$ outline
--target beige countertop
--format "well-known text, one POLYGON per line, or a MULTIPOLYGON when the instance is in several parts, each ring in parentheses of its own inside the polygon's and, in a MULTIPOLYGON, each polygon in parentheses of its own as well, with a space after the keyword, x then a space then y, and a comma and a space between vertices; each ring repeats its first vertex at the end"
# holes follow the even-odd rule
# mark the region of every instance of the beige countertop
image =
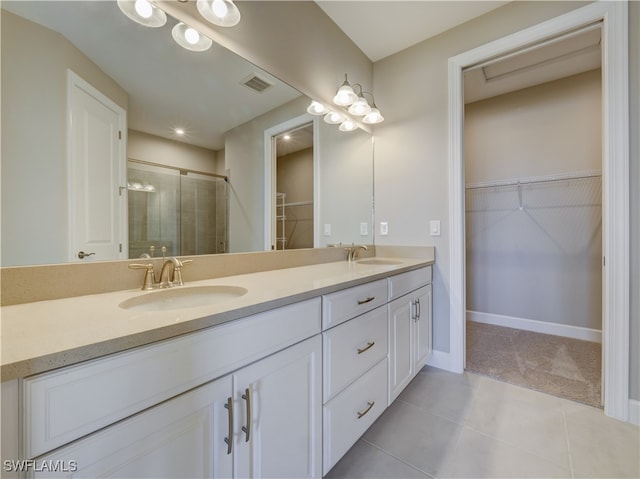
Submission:
POLYGON ((247 294, 210 305, 173 310, 146 312, 136 312, 119 307, 120 303, 130 298, 149 293, 137 289, 20 304, 0 308, 1 329, 0 333, 2 381, 28 376, 188 333, 281 306, 420 267, 433 264, 433 258, 414 258, 392 257, 398 264, 394 265, 349 263, 345 261, 327 263, 188 282, 184 286, 228 285, 246 288, 247 294))

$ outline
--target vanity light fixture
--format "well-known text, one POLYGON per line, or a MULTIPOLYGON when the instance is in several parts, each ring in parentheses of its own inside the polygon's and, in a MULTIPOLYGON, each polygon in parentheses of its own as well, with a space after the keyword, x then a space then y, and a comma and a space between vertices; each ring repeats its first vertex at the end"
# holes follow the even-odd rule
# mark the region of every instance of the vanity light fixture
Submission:
POLYGON ((239 23, 241 17, 240 12, 232 0, 197 0, 196 6, 198 11, 206 20, 216 25, 224 27, 231 27, 239 23))
POLYGON ((354 102, 350 105, 348 110, 350 114, 358 116, 363 116, 371 112, 371 107, 364 96, 364 92, 361 90, 360 94, 354 102))
POLYGON ((384 118, 377 107, 373 102, 370 112, 365 115, 362 120, 364 124, 377 124, 383 122, 384 118))
POLYGON ((208 50, 212 45, 212 40, 198 32, 198 31, 182 22, 178 22, 172 29, 172 36, 179 45, 188 50, 196 52, 200 52, 208 50))
POLYGON ((338 130, 346 132, 355 130, 359 127, 358 126, 355 122, 349 119, 347 119, 341 123, 338 130))
POLYGON ((342 85, 338 89, 336 94, 333 99, 334 103, 339 106, 349 106, 358 99, 358 97, 351 86, 348 81, 347 74, 345 74, 345 79, 342 85))
POLYGON ((144 26, 157 28, 165 25, 167 18, 165 12, 159 9, 148 0, 117 0, 117 4, 121 11, 128 17, 135 22, 144 26))
POLYGON ((315 100, 314 99, 308 107, 306 111, 310 114, 315 115, 323 115, 328 114, 329 110, 326 106, 315 100))
POLYGON ((324 121, 329 124, 338 124, 342 123, 345 119, 345 116, 338 112, 334 111, 329 111, 324 117, 324 121))

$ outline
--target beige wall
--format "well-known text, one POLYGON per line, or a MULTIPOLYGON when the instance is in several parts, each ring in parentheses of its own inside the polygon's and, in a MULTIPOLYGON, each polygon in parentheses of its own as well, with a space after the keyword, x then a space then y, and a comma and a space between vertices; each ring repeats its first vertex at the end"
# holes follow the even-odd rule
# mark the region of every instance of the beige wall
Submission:
POLYGON ((449 352, 449 219, 448 108, 448 59, 456 55, 582 6, 580 2, 512 2, 500 8, 380 61, 374 65, 374 88, 377 104, 385 111, 385 122, 376 127, 376 170, 375 174, 376 222, 389 221, 389 236, 375 236, 378 244, 435 245, 437 253, 434 275, 434 348, 439 351, 449 352), (441 220, 442 235, 436 238, 429 235, 429 220, 441 220))
POLYGON ((464 146, 465 180, 467 184, 472 183, 602 169, 601 148, 601 73, 599 69, 466 105, 465 110, 464 146))
POLYGON ((58 34, 3 10, 1 30, 2 92, 2 232, 2 266, 68 262, 67 179, 66 124, 67 70, 69 68, 126 110, 128 100, 126 92, 69 42, 58 34))
POLYGON ((128 130, 127 155, 129 159, 134 159, 206 173, 218 173, 217 160, 217 156, 215 151, 163 138, 134 130, 128 130))
MULTIPOLYGON (((597 330, 601 330, 602 293, 601 240, 602 204, 601 178, 522 185, 519 194, 516 187, 467 189, 466 236, 466 292, 467 310, 597 330)), ((464 130, 465 180, 467 184, 601 170, 601 70, 592 71, 466 105, 464 130)))

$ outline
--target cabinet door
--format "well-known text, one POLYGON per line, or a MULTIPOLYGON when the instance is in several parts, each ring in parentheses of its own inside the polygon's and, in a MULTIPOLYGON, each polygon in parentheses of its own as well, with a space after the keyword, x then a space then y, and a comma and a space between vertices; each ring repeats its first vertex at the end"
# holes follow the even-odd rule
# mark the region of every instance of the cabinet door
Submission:
POLYGON ((321 337, 318 335, 244 368, 233 375, 236 417, 234 463, 234 476, 258 478, 321 477, 322 421, 321 337))
POLYGON ((170 400, 38 459, 38 470, 34 477, 80 477, 155 478, 198 477, 230 477, 232 473, 232 456, 225 440, 228 436, 231 416, 225 406, 232 393, 232 376, 227 376, 170 400))
POLYGON ((389 378, 389 394, 388 403, 391 404, 413 377, 414 370, 413 349, 413 310, 411 296, 404 296, 389 303, 389 378))
POLYGON ((414 364, 414 373, 416 374, 426 363, 430 357, 432 352, 432 285, 430 284, 416 291, 413 295, 414 307, 417 311, 416 318, 414 322, 414 343, 415 347, 414 364))

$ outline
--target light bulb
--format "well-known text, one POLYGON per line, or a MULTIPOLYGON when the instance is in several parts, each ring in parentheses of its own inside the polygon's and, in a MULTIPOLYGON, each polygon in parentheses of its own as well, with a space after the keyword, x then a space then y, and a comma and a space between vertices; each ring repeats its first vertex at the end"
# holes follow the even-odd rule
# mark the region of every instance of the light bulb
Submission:
POLYGON ((184 34, 185 40, 192 45, 193 45, 197 44, 200 39, 200 34, 194 29, 190 27, 189 27, 185 30, 184 34))
POLYGON ((344 116, 337 112, 331 111, 324 116, 324 120, 326 123, 333 124, 337 124, 342 122, 344 118, 344 116))
POLYGON ((141 17, 146 19, 150 18, 153 12, 153 7, 148 0, 135 0, 135 10, 141 17))
POLYGON ((325 114, 329 111, 328 110, 324 105, 317 101, 313 100, 307 109, 307 113, 314 115, 321 115, 325 114))
POLYGON ((347 119, 343 122, 342 122, 339 128, 340 131, 352 131, 356 129, 357 129, 357 125, 351 120, 347 119))
POLYGON ((211 6, 211 8, 213 12, 216 16, 220 18, 224 18, 227 14, 228 12, 228 8, 224 1, 225 0, 213 0, 211 6))
POLYGON ((368 103, 364 97, 360 96, 349 108, 349 113, 359 116, 365 115, 371 111, 371 108, 368 103))
POLYGON ((374 106, 371 110, 371 112, 365 115, 362 120, 364 124, 375 124, 380 123, 384 121, 384 119, 380 112, 378 108, 374 106))

